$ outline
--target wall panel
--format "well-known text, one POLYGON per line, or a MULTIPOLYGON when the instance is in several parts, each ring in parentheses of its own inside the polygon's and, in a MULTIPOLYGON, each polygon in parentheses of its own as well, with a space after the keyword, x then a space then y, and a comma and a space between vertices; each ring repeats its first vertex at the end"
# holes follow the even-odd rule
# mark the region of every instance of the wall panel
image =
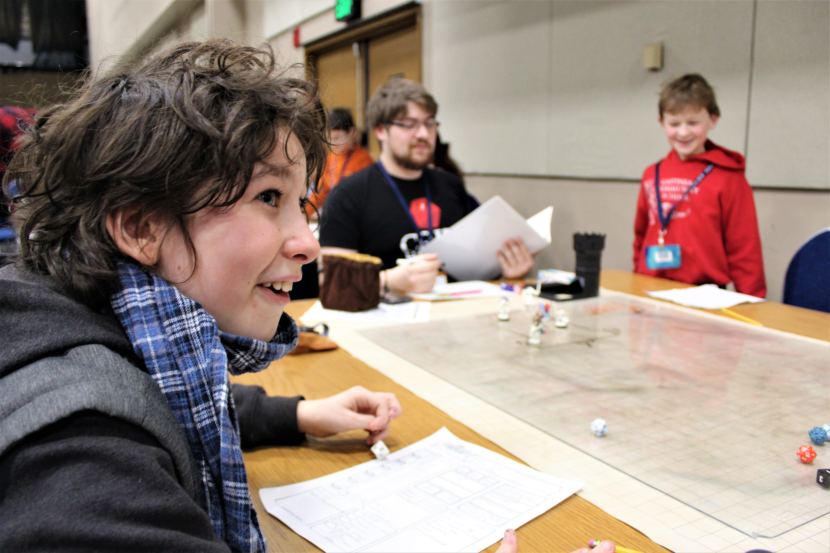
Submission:
POLYGON ((657 99, 661 83, 688 72, 700 72, 715 86, 723 117, 712 138, 733 149, 743 150, 746 123, 752 12, 752 2, 666 1, 649 2, 581 1, 558 1, 553 3, 552 46, 552 85, 549 96, 551 137, 548 147, 547 174, 604 178, 639 178, 645 166, 665 154, 669 148, 657 122, 657 99), (661 72, 650 72, 642 67, 643 48, 647 43, 663 41, 665 66, 661 72))
POLYGON ((780 2, 762 1, 758 3, 748 148, 748 176, 751 183, 764 185, 829 188, 830 184, 830 124, 830 2, 819 0, 780 2))
POLYGON ((549 44, 551 3, 545 2, 501 2, 464 0, 432 3, 431 28, 427 30, 433 54, 430 64, 431 88, 440 106, 441 133, 444 140, 452 143, 453 155, 466 171, 545 174, 548 136, 549 44))
POLYGON ((701 72, 714 86, 723 115, 711 138, 725 146, 748 154, 748 177, 754 186, 830 189, 830 14, 827 0, 755 1, 662 0, 630 1, 595 0, 515 1, 456 0, 429 2, 424 51, 429 83, 441 106, 442 135, 453 144, 453 152, 467 172, 604 179, 638 179, 644 167, 666 153, 668 146, 657 122, 657 99, 661 83, 688 72, 701 72), (664 69, 651 73, 642 67, 643 48, 652 41, 664 43, 664 69))

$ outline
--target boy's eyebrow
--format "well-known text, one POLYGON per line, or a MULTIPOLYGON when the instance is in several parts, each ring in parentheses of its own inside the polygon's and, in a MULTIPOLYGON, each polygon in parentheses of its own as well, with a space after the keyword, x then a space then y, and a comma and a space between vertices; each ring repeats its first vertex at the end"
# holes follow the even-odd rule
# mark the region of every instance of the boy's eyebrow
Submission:
POLYGON ((260 162, 254 172, 251 178, 255 178, 268 175, 280 178, 290 175, 290 168, 292 164, 278 165, 269 164, 264 162, 260 162))

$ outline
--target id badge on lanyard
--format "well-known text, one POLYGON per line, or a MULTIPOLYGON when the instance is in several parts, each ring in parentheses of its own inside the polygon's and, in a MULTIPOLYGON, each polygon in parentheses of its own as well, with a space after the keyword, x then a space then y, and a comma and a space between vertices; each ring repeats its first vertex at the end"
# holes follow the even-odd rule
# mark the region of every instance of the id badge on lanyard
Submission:
POLYGON ((680 267, 682 262, 681 255, 681 249, 679 244, 665 244, 664 238, 665 230, 660 229, 658 239, 658 245, 646 247, 646 265, 648 269, 653 270, 675 269, 680 267))
POLYGON ((679 244, 665 244, 665 236, 674 212, 677 206, 684 201, 690 192, 700 184, 713 168, 713 164, 709 164, 694 180, 681 197, 664 216, 660 193, 659 176, 660 162, 655 165, 655 190, 657 202, 657 211, 661 227, 658 236, 658 245, 646 247, 646 265, 649 270, 657 270, 676 269, 680 267, 682 263, 681 248, 679 244))

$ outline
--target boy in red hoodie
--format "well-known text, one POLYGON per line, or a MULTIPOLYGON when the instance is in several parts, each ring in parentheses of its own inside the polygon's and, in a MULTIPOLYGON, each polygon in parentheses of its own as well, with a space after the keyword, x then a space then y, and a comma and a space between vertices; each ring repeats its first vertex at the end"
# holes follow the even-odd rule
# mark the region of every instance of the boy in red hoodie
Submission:
POLYGON ((659 103, 659 121, 673 150, 663 159, 643 172, 634 225, 633 261, 635 272, 695 284, 714 283, 722 287, 732 281, 738 292, 765 297, 766 288, 760 239, 752 191, 745 177, 745 159, 740 153, 726 149, 708 140, 708 133, 715 128, 720 115, 713 89, 701 75, 687 74, 665 85, 661 91, 659 103))

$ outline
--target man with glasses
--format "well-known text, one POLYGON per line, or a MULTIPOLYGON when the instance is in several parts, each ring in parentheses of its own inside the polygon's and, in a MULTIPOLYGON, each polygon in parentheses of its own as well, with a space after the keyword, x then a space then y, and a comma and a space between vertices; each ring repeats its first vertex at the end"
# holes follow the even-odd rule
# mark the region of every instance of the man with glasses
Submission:
MULTIPOLYGON (((410 80, 395 78, 383 85, 370 100, 366 108, 367 125, 373 131, 381 146, 380 158, 376 164, 345 179, 331 192, 321 219, 320 238, 322 254, 352 251, 378 256, 382 261, 381 284, 382 290, 400 293, 413 292, 427 292, 432 288, 442 261, 434 254, 419 254, 419 248, 469 213, 474 207, 460 179, 445 171, 431 168, 439 123, 436 119, 438 108, 436 101, 422 85, 410 80)), ((498 254, 504 278, 517 278, 523 276, 532 268, 533 258, 521 240, 508 240, 498 254)))

